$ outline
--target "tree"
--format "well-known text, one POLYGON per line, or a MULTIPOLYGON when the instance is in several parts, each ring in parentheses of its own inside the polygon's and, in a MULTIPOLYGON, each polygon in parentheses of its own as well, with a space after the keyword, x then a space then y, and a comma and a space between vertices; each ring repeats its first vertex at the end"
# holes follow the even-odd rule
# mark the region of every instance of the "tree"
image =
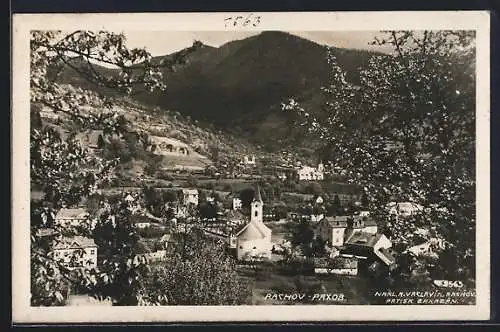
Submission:
POLYGON ((301 249, 303 255, 307 257, 311 257, 314 255, 313 244, 314 236, 314 232, 312 228, 309 223, 310 222, 304 221, 300 221, 296 228, 292 230, 291 238, 290 243, 291 241, 292 246, 297 247, 301 249))
POLYGON ((253 199, 255 194, 255 190, 251 188, 246 188, 239 192, 239 198, 241 199, 242 203, 242 207, 247 208, 249 208, 253 199))
POLYGON ((320 183, 316 182, 311 182, 306 188, 306 190, 308 194, 319 195, 323 193, 323 189, 320 183))
MULTIPOLYGON (((42 190, 45 194, 43 203, 31 202, 31 305, 63 305, 65 300, 62 290, 72 287, 83 287, 96 296, 111 297, 116 304, 133 304, 137 293, 135 274, 143 264, 139 261, 135 261, 134 232, 127 221, 128 216, 119 201, 111 211, 116 215, 114 224, 109 214, 104 213, 98 220, 94 231, 87 222, 79 227, 54 227, 58 236, 40 236, 40 229, 46 226, 43 220, 50 219, 61 206, 74 206, 112 180, 112 174, 119 161, 114 158, 110 160, 90 153, 82 147, 74 135, 64 138, 53 128, 33 126, 30 131, 31 185, 42 190), (105 258, 97 270, 81 268, 70 271, 53 257, 52 247, 64 236, 79 235, 92 237, 97 241, 102 240, 101 245, 105 258), (113 238, 111 243, 103 240, 113 238)), ((75 31, 71 33, 63 33, 59 31, 32 31, 30 37, 31 60, 30 67, 30 101, 32 105, 41 105, 47 107, 64 119, 64 123, 79 129, 100 129, 107 133, 129 134, 119 116, 112 108, 114 101, 112 97, 97 94, 89 89, 59 83, 58 78, 64 73, 72 72, 85 87, 126 94, 143 89, 150 91, 163 88, 162 67, 169 68, 183 59, 184 53, 193 51, 196 45, 161 65, 152 64, 150 53, 141 49, 130 49, 125 46, 124 35, 107 32, 75 31), (96 112, 81 109, 89 103, 98 108, 96 112), (104 63, 117 69, 106 70, 96 65, 104 63)))
POLYGON ((224 252, 223 244, 206 238, 201 232, 193 228, 189 233, 176 233, 177 240, 173 255, 164 262, 152 266, 149 272, 140 279, 143 284, 141 295, 141 304, 152 305, 231 305, 248 304, 251 296, 251 290, 247 281, 239 277, 235 269, 234 261, 228 257, 224 252))
POLYGON ((332 157, 341 155, 345 158, 330 158, 333 168, 343 170, 349 182, 361 185, 366 195, 375 218, 387 223, 387 228, 393 231, 392 242, 408 243, 416 226, 437 230, 435 236, 444 239, 448 247, 453 248, 457 258, 452 268, 442 260, 437 264, 447 267, 446 275, 452 278, 475 278, 475 228, 475 33, 470 31, 384 31, 384 37, 374 41, 374 45, 389 45, 394 52, 385 55, 379 54, 371 56, 367 67, 360 71, 360 82, 358 86, 348 81, 332 52, 328 49, 328 59, 331 69, 331 81, 323 90, 327 99, 324 115, 313 116, 292 100, 282 106, 286 110, 292 110, 302 115, 302 125, 326 141, 332 157), (416 202, 429 208, 411 223, 405 223, 403 219, 386 220, 384 208, 393 199, 416 202))
POLYGON ((337 215, 341 214, 342 209, 342 205, 339 197, 338 194, 335 194, 332 208, 335 214, 337 215))
POLYGON ((35 129, 41 129, 43 126, 43 122, 41 118, 40 111, 38 108, 32 108, 30 112, 30 128, 35 129))
POLYGON ((198 185, 197 179, 190 174, 187 179, 187 186, 190 187, 197 187, 198 185))

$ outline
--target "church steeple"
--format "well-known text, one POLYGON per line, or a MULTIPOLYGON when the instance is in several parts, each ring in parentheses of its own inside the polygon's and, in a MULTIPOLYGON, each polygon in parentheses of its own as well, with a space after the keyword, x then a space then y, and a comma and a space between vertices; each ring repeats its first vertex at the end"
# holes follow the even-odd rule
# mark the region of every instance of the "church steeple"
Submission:
POLYGON ((258 184, 254 195, 253 203, 254 202, 261 202, 261 203, 263 202, 261 196, 260 190, 260 186, 258 184))
POLYGON ((257 184, 256 192, 255 190, 254 198, 251 204, 251 219, 250 217, 251 222, 262 222, 263 220, 263 202, 262 200, 259 186, 257 184))

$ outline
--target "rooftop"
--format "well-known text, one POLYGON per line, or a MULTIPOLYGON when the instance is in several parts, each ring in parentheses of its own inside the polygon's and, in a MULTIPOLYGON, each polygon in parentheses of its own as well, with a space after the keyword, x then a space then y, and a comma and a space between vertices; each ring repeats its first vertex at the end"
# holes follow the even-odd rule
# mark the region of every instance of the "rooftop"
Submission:
POLYGON ((84 219, 88 216, 88 212, 83 208, 61 208, 56 215, 55 219, 84 219))
POLYGON ((249 240, 260 239, 264 238, 269 235, 270 235, 271 231, 267 226, 260 222, 249 222, 249 223, 245 225, 242 229, 237 232, 236 236, 241 239, 244 240, 249 240))
POLYGON ((378 242, 382 235, 378 233, 374 234, 363 232, 359 232, 352 234, 352 236, 344 243, 347 245, 355 245, 368 247, 372 247, 378 242))
POLYGON ((182 193, 185 194, 196 195, 198 194, 198 190, 196 189, 182 189, 182 193))
POLYGON ((76 236, 74 237, 69 237, 63 238, 63 240, 55 245, 53 249, 76 249, 93 247, 97 247, 93 239, 81 236, 76 236))

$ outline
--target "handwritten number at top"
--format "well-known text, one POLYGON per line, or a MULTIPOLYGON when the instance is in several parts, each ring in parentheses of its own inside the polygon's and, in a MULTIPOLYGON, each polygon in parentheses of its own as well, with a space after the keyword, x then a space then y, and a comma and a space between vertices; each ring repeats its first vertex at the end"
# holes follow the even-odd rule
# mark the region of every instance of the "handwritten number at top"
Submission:
POLYGON ((224 19, 225 23, 225 27, 233 26, 234 27, 245 27, 251 24, 252 26, 257 27, 260 23, 261 18, 262 17, 251 14, 246 16, 240 16, 242 15, 228 17, 224 19))

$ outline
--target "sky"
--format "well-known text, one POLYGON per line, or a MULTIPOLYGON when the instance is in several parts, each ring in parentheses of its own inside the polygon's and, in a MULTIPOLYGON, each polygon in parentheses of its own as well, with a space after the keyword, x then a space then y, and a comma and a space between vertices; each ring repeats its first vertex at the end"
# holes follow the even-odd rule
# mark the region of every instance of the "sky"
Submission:
MULTIPOLYGON (((193 31, 148 31, 147 33, 143 31, 124 31, 127 46, 133 48, 141 48, 145 47, 153 56, 166 55, 180 50, 186 47, 191 46, 194 40, 198 40, 208 45, 216 47, 233 40, 243 39, 261 33, 257 31, 193 31)), ((362 49, 384 51, 381 47, 368 45, 377 35, 380 36, 380 32, 374 31, 303 31, 297 32, 289 31, 290 33, 310 40, 322 45, 326 45, 344 48, 362 49)))

